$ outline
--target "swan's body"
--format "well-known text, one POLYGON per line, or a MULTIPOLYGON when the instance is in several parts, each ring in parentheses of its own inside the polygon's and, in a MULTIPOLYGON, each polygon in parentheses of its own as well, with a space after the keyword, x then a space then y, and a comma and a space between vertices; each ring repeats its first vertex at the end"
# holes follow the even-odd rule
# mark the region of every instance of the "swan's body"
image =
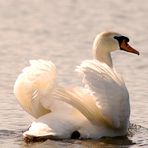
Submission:
POLYGON ((110 52, 115 50, 122 49, 139 54, 138 52, 132 48, 127 44, 128 38, 124 37, 117 33, 111 32, 107 33, 103 33, 97 36, 95 40, 93 48, 93 52, 95 59, 83 61, 81 65, 76 70, 81 74, 83 78, 84 88, 76 87, 72 88, 60 86, 58 84, 56 81, 56 68, 54 64, 50 61, 38 60, 34 60, 30 62, 30 66, 24 69, 22 74, 20 74, 15 84, 14 88, 14 92, 18 100, 23 108, 29 113, 37 119, 32 124, 28 131, 23 134, 26 137, 42 137, 47 136, 53 138, 69 138, 73 137, 73 133, 77 132, 79 138, 98 138, 106 136, 112 137, 126 135, 127 129, 128 128, 130 112, 129 97, 125 84, 121 76, 117 73, 113 67, 112 61, 111 57, 110 52))

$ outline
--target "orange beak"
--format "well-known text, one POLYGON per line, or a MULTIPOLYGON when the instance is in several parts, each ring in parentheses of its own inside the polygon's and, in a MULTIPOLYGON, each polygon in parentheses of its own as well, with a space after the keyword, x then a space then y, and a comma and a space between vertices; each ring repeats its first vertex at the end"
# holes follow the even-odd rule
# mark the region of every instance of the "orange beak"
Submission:
POLYGON ((138 55, 140 54, 140 53, 129 45, 126 41, 127 40, 123 40, 121 44, 120 45, 121 50, 123 50, 129 52, 134 53, 138 55))

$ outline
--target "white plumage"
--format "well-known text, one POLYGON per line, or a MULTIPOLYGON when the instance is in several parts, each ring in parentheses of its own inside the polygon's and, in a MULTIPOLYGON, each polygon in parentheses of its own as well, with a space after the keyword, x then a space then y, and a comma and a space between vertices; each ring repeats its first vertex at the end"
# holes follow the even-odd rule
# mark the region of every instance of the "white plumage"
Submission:
MULTIPOLYGON (((82 77, 82 81, 84 84, 83 88, 77 86, 72 88, 67 86, 59 86, 56 80, 57 77, 56 72, 56 68, 54 64, 50 61, 40 60, 34 60, 30 61, 30 66, 24 69, 17 79, 14 86, 14 93, 20 104, 27 112, 36 118, 36 121, 34 121, 28 131, 23 134, 26 137, 43 137, 47 136, 50 138, 70 138, 74 131, 78 131, 80 134, 80 138, 99 138, 105 136, 120 136, 126 134, 129 122, 130 109, 129 100, 129 96, 124 82, 122 78, 115 70, 112 65, 112 61, 111 59, 110 52, 121 48, 118 40, 113 37, 121 37, 121 35, 113 32, 109 32, 100 34, 95 41, 95 45, 93 48, 93 53, 95 53, 95 58, 97 59, 83 61, 81 65, 77 67, 76 71, 78 71, 82 77)), ((122 36, 124 42, 126 37, 122 36)))

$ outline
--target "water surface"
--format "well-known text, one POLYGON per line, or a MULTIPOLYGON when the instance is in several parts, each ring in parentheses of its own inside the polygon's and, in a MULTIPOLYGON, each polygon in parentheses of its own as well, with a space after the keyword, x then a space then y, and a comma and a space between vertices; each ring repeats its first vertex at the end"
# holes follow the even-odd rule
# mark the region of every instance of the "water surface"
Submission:
POLYGON ((130 0, 122 0, 118 1, 114 0, 63 0, 59 1, 51 0, 8 0, 10 1, 1 0, 0 3, 0 80, 0 120, 0 143, 1 147, 42 147, 96 147, 100 146, 105 147, 116 147, 120 146, 131 147, 148 147, 148 134, 147 130, 148 126, 148 91, 147 93, 148 85, 148 47, 147 43, 148 35, 148 12, 148 7, 147 0, 140 1, 130 0), (106 139, 94 141, 90 140, 84 141, 76 141, 72 140, 68 141, 53 141, 49 140, 41 143, 27 144, 22 140, 22 131, 26 130, 33 119, 33 118, 24 111, 17 102, 13 94, 13 86, 16 78, 23 67, 27 66, 30 59, 41 59, 52 60, 57 66, 59 77, 59 82, 65 84, 80 84, 80 81, 75 72, 74 73, 75 66, 80 64, 82 60, 91 58, 91 49, 93 40, 97 33, 111 30, 122 33, 126 35, 130 38, 132 46, 136 47, 141 52, 140 56, 129 54, 122 52, 117 52, 113 54, 114 66, 115 64, 117 70, 123 75, 130 94, 131 108, 131 121, 134 125, 131 129, 133 135, 129 136, 128 139, 121 138, 117 139, 106 139))

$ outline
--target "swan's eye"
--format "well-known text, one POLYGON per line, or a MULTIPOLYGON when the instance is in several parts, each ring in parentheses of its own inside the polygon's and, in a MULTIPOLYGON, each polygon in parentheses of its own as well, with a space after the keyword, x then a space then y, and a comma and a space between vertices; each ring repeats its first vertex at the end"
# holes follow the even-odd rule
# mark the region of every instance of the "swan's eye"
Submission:
POLYGON ((114 36, 114 40, 115 38, 119 43, 120 45, 123 41, 124 40, 127 42, 129 42, 129 38, 125 36, 114 36))

